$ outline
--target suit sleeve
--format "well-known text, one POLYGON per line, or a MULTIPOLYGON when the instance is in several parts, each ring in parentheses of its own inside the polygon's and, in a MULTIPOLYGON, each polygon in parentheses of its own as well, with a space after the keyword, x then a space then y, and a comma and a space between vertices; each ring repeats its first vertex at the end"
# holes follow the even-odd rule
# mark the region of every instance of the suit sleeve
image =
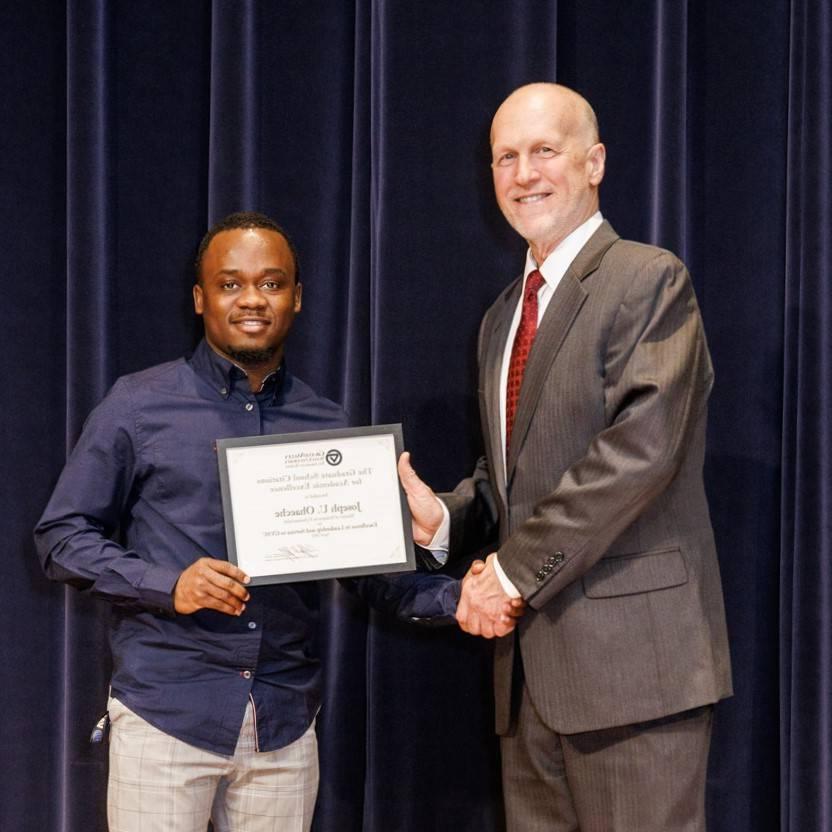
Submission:
POLYGON ((531 517, 511 534, 499 551, 501 567, 531 606, 538 608, 587 571, 600 559, 613 542, 650 504, 673 479, 686 455, 695 425, 703 418, 712 382, 712 371, 699 312, 687 269, 668 252, 660 252, 633 276, 629 289, 615 314, 602 357, 604 405, 607 427, 591 440, 584 455, 565 471, 556 489, 537 504, 531 517))
POLYGON ((449 562, 456 562, 461 558, 478 551, 488 544, 496 540, 498 515, 489 477, 488 459, 484 456, 479 459, 471 476, 461 481, 452 492, 438 495, 448 508, 450 516, 449 562))
POLYGON ((130 399, 127 382, 118 382, 108 395, 89 416, 81 436, 66 465, 35 531, 36 548, 47 577, 86 590, 114 604, 141 607, 168 613, 173 613, 172 593, 180 571, 152 564, 137 552, 123 546, 114 539, 126 510, 137 478, 135 424, 129 404, 130 399))
MULTIPOLYGON (((452 492, 438 495, 448 508, 450 517, 449 563, 457 562, 462 558, 477 552, 490 543, 497 543, 499 518, 497 506, 491 484, 489 459, 484 455, 479 458, 471 475, 460 482, 452 492)), ((477 355, 481 359, 483 353, 485 332, 489 329, 488 314, 483 319, 478 332, 477 355)), ((508 294, 517 281, 503 292, 508 294)))
POLYGON ((410 573, 368 576, 360 578, 341 579, 341 584, 349 591, 358 596, 375 609, 403 620, 421 625, 434 626, 454 624, 456 609, 460 593, 460 582, 444 574, 410 573))

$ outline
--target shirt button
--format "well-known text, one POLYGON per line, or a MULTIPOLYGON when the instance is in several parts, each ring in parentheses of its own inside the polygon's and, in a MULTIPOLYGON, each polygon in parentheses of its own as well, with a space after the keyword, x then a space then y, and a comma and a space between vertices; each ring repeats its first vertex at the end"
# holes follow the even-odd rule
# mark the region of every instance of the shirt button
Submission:
POLYGON ((252 674, 251 675, 251 671, 247 670, 244 670, 241 675, 246 679, 250 679, 252 674))
POLYGON ((257 628, 257 624, 253 621, 249 621, 247 627, 251 630, 253 630, 257 628))
POLYGON ((248 411, 252 411, 254 407, 254 403, 249 402, 245 404, 245 409, 248 411))
POLYGON ((223 387, 219 391, 222 396, 227 396, 228 392, 227 388, 223 387))

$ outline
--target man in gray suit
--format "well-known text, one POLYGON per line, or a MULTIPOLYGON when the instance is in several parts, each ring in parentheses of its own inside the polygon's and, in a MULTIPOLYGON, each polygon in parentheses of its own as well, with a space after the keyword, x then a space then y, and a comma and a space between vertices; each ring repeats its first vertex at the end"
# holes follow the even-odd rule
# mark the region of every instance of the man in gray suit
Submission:
POLYGON ((498 203, 507 220, 530 244, 522 277, 511 283, 484 316, 479 337, 480 407, 486 452, 472 476, 439 501, 402 456, 400 472, 414 518, 414 538, 424 546, 452 553, 484 545, 496 524, 499 547, 465 577, 457 618, 463 629, 475 635, 498 636, 495 655, 496 725, 501 741, 507 822, 510 832, 690 832, 704 830, 704 792, 713 703, 731 694, 730 667, 720 578, 702 477, 707 401, 712 384, 712 370, 699 311, 687 270, 673 253, 620 239, 598 210, 606 154, 591 106, 573 90, 554 84, 533 84, 514 91, 497 110, 491 130, 493 180, 498 203), (511 636, 511 606, 524 602, 526 613, 511 636))

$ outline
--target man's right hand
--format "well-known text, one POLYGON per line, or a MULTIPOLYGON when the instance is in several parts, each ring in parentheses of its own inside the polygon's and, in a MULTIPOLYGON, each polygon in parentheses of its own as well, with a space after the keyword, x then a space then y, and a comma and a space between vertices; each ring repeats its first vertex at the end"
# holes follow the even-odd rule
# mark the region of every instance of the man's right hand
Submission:
POLYGON ((443 510, 433 490, 420 479, 411 465, 409 452, 403 452, 399 458, 398 465, 398 472, 401 483, 405 491, 412 519, 413 541, 424 548, 432 541, 444 518, 443 510))
POLYGON ((238 616, 243 612, 250 595, 244 584, 248 583, 250 579, 242 570, 227 561, 204 557, 201 557, 182 572, 175 586, 173 596, 175 612, 182 614, 191 614, 201 609, 212 609, 230 615, 238 616))
POLYGON ((457 620, 463 631, 488 638, 495 637, 502 637, 512 632, 517 625, 518 619, 524 615, 526 610, 526 604, 522 598, 511 598, 502 602, 502 606, 495 620, 484 626, 480 623, 475 630, 470 626, 471 622, 467 620, 468 614, 465 610, 469 605, 469 599, 467 593, 470 588, 470 583, 474 578, 487 570, 490 565, 486 562, 478 559, 473 561, 462 583, 462 593, 457 610, 457 620), (459 620, 463 617, 458 613, 461 605, 466 620, 459 620))
POLYGON ((507 594, 494 570, 494 556, 493 552, 485 561, 475 560, 463 580, 461 593, 456 614, 458 624, 466 633, 487 638, 502 637, 513 631, 517 624, 517 620, 524 614, 526 605, 522 598, 512 598, 507 594))

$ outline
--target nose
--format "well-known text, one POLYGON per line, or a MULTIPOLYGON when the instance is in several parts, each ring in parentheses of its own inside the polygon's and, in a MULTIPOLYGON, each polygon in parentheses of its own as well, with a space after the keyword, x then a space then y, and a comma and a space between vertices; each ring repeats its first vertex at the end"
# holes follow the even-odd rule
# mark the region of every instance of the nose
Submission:
POLYGON ((239 306, 250 309, 263 308, 266 304, 265 299, 259 287, 255 284, 250 284, 243 289, 237 297, 237 302, 239 306))
POLYGON ((518 185, 524 186, 532 182, 539 177, 539 173, 528 155, 524 154, 520 154, 517 159, 515 171, 515 180, 518 185))

